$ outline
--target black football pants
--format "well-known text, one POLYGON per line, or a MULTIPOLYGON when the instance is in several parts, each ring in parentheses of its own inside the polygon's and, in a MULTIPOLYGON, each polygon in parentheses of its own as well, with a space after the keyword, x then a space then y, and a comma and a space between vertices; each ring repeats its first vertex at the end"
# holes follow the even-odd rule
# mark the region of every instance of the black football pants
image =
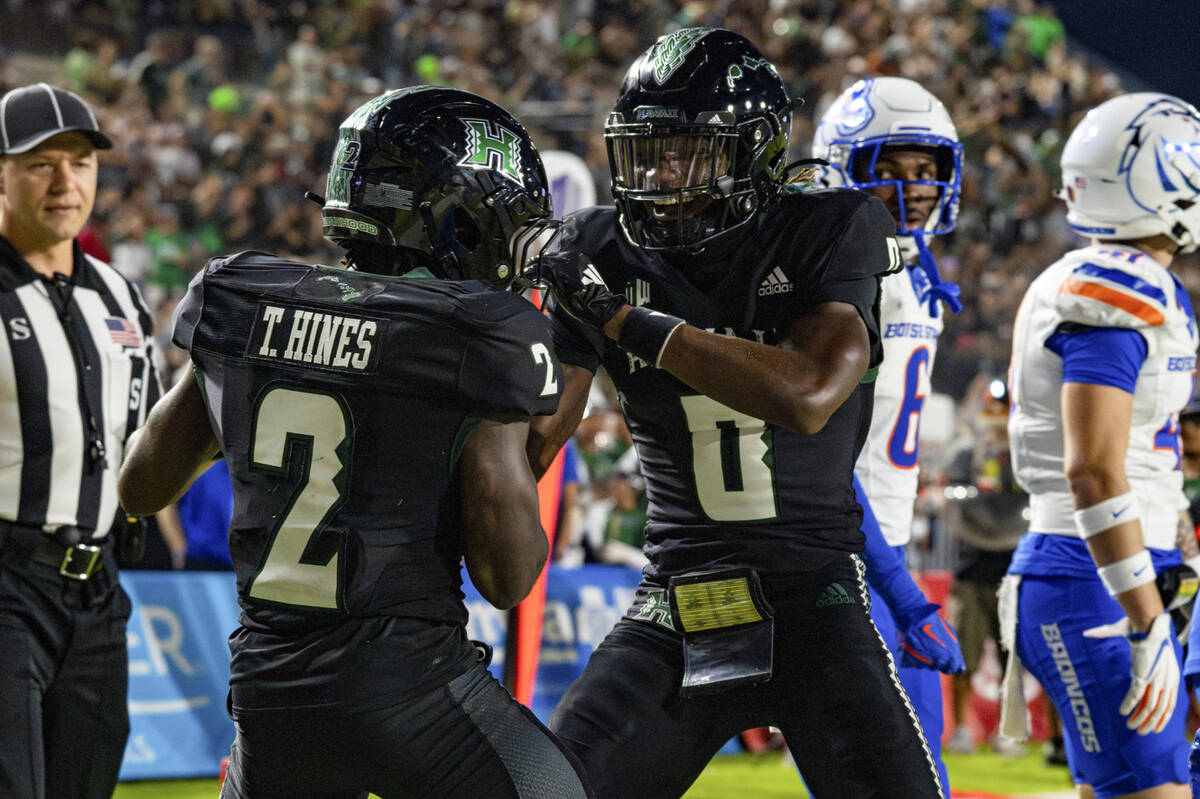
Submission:
POLYGON ((54 567, 26 561, 8 551, 0 554, 0 797, 7 799, 110 799, 115 788, 128 734, 126 625, 131 603, 108 566, 85 583, 60 576, 54 567))
POLYGON ((867 592, 857 557, 842 552, 816 558, 812 571, 787 577, 786 589, 764 580, 765 595, 775 614, 774 674, 769 681, 698 698, 680 698, 682 659, 679 636, 661 625, 623 619, 600 645, 552 715, 549 726, 582 762, 591 788, 599 799, 673 799, 683 794, 722 745, 745 729, 767 726, 780 728, 814 799, 936 799, 949 795, 940 783, 923 732, 898 679, 890 654, 870 619, 867 592), (852 600, 832 604, 821 596, 836 581, 852 600))
POLYGON ((585 799, 587 795, 571 758, 529 710, 515 701, 480 662, 455 679, 406 702, 379 708, 342 706, 243 710, 236 711, 237 731, 221 799, 366 799, 367 790, 385 799, 585 799))

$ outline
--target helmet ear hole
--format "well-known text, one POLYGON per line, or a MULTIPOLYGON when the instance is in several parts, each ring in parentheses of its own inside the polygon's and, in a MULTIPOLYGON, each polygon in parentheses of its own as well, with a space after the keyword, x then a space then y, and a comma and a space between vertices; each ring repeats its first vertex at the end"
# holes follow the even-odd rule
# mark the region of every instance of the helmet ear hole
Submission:
POLYGON ((451 212, 453 219, 453 233, 459 245, 468 252, 473 252, 479 247, 482 240, 482 234, 478 225, 473 216, 459 206, 451 212))

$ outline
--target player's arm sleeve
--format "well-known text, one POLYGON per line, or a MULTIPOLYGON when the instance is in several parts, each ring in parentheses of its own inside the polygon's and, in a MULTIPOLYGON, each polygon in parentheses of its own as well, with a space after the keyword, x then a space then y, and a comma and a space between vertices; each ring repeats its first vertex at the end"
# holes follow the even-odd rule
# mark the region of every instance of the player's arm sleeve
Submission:
POLYGON ((1074 268, 1061 284, 1055 296, 1055 309, 1063 321, 1062 332, 1070 332, 1077 327, 1114 328, 1140 332, 1144 340, 1144 350, 1147 357, 1153 355, 1157 338, 1153 333, 1166 322, 1169 300, 1167 291, 1155 282, 1156 273, 1132 263, 1121 269, 1104 264, 1084 263, 1074 268))
POLYGON ((1098 328, 1067 325, 1051 335, 1044 345, 1063 359, 1063 383, 1083 383, 1116 387, 1132 394, 1141 368, 1146 359, 1148 347, 1146 340, 1138 331, 1125 328, 1098 328))
POLYGON ((895 549, 887 544, 868 499, 863 492, 859 481, 856 476, 853 482, 857 500, 863 510, 862 528, 865 538, 863 557, 869 584, 882 596, 902 630, 910 626, 913 621, 927 614, 932 607, 910 575, 904 562, 895 549))
POLYGON ((172 340, 175 345, 191 353, 194 338, 204 304, 204 283, 207 271, 207 267, 198 272, 192 279, 184 296, 175 309, 173 320, 173 329, 172 340))
POLYGON ((546 319, 531 305, 514 297, 515 301, 526 304, 527 308, 512 316, 492 324, 481 325, 464 347, 457 379, 459 392, 475 405, 477 415, 484 417, 507 414, 529 416, 553 414, 557 408, 563 384, 562 367, 554 352, 546 319))
POLYGON ((815 297, 806 298, 807 301, 847 303, 855 308, 867 327, 871 350, 871 367, 878 366, 883 356, 879 317, 880 287, 882 276, 895 268, 899 251, 894 242, 894 221, 884 205, 877 198, 871 197, 856 208, 841 230, 826 259, 822 279, 816 288, 815 297))

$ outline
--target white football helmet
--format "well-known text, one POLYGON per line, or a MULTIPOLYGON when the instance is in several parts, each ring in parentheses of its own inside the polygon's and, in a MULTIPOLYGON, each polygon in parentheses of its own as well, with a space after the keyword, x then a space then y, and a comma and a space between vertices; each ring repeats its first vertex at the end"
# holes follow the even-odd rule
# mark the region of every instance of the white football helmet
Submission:
POLYGON ((1200 243, 1200 112, 1190 104, 1171 95, 1143 91, 1113 98, 1092 109, 1070 134, 1062 154, 1062 197, 1067 204, 1069 226, 1086 237, 1130 240, 1164 233, 1179 245, 1182 252, 1193 252, 1200 243))
POLYGON ((917 82, 898 76, 860 79, 839 96, 820 119, 813 139, 812 156, 829 161, 826 183, 861 189, 894 184, 900 199, 901 220, 905 218, 903 203, 903 184, 910 183, 937 185, 941 190, 939 201, 923 227, 928 234, 942 234, 953 230, 959 206, 963 149, 954 126, 943 104, 917 82), (873 175, 881 148, 898 145, 934 149, 938 166, 938 179, 930 181, 857 180, 854 175, 873 175))

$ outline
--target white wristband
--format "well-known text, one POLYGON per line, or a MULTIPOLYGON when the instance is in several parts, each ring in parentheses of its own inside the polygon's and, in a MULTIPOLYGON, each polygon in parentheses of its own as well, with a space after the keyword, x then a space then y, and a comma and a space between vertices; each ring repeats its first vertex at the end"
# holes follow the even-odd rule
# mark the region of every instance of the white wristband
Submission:
POLYGON ((1120 524, 1141 518, 1140 508, 1132 491, 1127 493, 1109 498, 1087 508, 1074 511, 1075 525, 1081 536, 1085 540, 1120 524))
POLYGON ((1149 551, 1144 549, 1132 555, 1107 566, 1098 567, 1097 572, 1109 594, 1115 596, 1144 584, 1154 581, 1156 575, 1149 551))

